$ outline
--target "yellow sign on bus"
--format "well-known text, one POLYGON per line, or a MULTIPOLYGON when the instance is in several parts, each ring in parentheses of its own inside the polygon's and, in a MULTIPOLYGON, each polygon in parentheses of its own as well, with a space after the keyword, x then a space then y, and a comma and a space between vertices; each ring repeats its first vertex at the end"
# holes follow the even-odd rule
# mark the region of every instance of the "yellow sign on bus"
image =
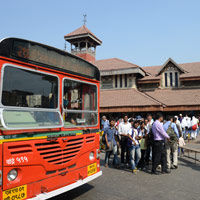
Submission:
POLYGON ((14 188, 4 191, 3 192, 3 200, 22 200, 27 198, 27 185, 24 185, 14 188))

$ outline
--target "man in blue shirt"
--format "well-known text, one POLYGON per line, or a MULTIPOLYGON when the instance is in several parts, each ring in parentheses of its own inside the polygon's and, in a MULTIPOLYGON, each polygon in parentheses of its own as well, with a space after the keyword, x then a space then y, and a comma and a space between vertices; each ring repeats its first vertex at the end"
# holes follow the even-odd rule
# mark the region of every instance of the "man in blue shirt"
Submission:
POLYGON ((173 123, 173 118, 172 116, 168 116, 167 118, 167 122, 163 125, 165 131, 167 132, 168 129, 171 125, 172 130, 173 130, 177 137, 177 141, 176 141, 172 142, 173 141, 169 142, 167 140, 166 145, 167 162, 167 168, 170 169, 177 169, 178 167, 178 143, 176 142, 178 142, 179 134, 177 127, 175 123, 173 123), (171 154, 172 152, 173 159, 173 163, 171 163, 171 154))
POLYGON ((114 156, 113 161, 113 165, 116 167, 118 167, 118 163, 117 148, 117 142, 119 142, 115 140, 117 139, 116 134, 115 121, 116 120, 112 119, 110 121, 110 126, 104 130, 105 138, 106 142, 106 146, 105 161, 105 167, 108 167, 109 163, 109 159, 111 154, 113 153, 114 156))
POLYGON ((103 116, 101 122, 101 127, 102 131, 103 131, 109 127, 109 120, 107 120, 106 116, 103 116))

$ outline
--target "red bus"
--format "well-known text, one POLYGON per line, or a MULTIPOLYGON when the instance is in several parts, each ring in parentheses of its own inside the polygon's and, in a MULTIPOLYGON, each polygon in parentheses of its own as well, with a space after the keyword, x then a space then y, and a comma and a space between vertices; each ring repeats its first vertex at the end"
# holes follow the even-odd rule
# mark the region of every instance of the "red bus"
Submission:
POLYGON ((38 199, 47 199, 77 187, 99 177, 102 173, 100 169, 99 128, 99 110, 100 72, 94 65, 82 59, 64 51, 42 44, 22 39, 14 38, 7 38, 0 41, 0 67, 1 71, 0 88, 0 188, 1 193, 0 199, 7 200, 38 199))

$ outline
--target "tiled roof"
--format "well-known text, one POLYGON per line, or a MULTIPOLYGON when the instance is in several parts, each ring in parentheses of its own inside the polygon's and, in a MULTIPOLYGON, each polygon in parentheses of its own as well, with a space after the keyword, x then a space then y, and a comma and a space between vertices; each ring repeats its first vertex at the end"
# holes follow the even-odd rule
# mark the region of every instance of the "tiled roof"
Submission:
POLYGON ((145 92, 145 94, 146 94, 167 106, 180 106, 199 105, 200 107, 200 89, 165 89, 161 90, 158 89, 154 91, 145 92))
POLYGON ((143 71, 144 70, 149 74, 153 76, 154 76, 159 72, 162 67, 163 66, 149 66, 145 67, 142 67, 143 71))
POLYGON ((93 36, 95 38, 101 43, 102 43, 102 41, 96 37, 94 33, 93 33, 84 25, 74 31, 64 36, 64 38, 68 39, 67 38, 69 37, 82 35, 89 34, 93 36))
POLYGON ((189 63, 179 64, 184 70, 188 72, 188 73, 183 74, 182 73, 180 77, 182 78, 191 77, 195 77, 200 76, 200 62, 192 62, 194 63, 189 63))
POLYGON ((101 90, 100 93, 100 106, 101 108, 106 107, 124 107, 129 106, 133 107, 140 106, 160 106, 161 104, 155 100, 141 92, 135 89, 116 89, 114 90, 101 90))
POLYGON ((142 83, 143 79, 145 81, 150 80, 148 81, 153 80, 158 80, 158 82, 161 78, 161 75, 157 76, 145 76, 144 78, 140 79, 137 80, 141 83, 142 83))
MULTIPOLYGON (((191 63, 187 63, 179 64, 179 66, 186 72, 182 74, 181 73, 180 78, 199 77, 200 77, 200 62, 195 62, 191 63)), ((163 66, 151 66, 147 67, 143 67, 141 68, 149 74, 149 76, 147 76, 140 80, 145 80, 160 79, 161 76, 156 76, 156 74, 160 71, 163 66)))
POLYGON ((126 69, 135 68, 139 68, 139 66, 129 62, 116 58, 112 58, 110 59, 98 60, 93 63, 95 65, 99 68, 100 71, 113 70, 126 69))
POLYGON ((161 75, 157 76, 156 76, 163 66, 152 66, 148 67, 140 67, 146 72, 147 76, 143 77, 143 78, 138 80, 141 84, 143 80, 146 81, 157 80, 159 81, 161 77, 161 75))

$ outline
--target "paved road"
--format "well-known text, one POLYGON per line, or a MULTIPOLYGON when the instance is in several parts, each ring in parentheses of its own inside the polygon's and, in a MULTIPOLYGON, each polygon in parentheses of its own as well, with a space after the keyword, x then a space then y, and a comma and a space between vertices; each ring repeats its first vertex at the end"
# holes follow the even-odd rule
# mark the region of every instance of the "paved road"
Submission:
POLYGON ((200 135, 197 139, 192 141, 192 139, 190 142, 186 141, 186 146, 198 149, 200 149, 200 135))
POLYGON ((140 172, 136 175, 131 174, 129 171, 119 170, 111 168, 104 168, 103 163, 104 153, 102 153, 101 158, 101 162, 103 174, 101 177, 85 185, 63 194, 53 198, 52 200, 118 200, 181 200, 200 200, 200 164, 196 165, 192 163, 186 158, 179 160, 179 168, 176 170, 174 170, 169 174, 162 175, 158 176, 152 175, 147 172, 140 172))

